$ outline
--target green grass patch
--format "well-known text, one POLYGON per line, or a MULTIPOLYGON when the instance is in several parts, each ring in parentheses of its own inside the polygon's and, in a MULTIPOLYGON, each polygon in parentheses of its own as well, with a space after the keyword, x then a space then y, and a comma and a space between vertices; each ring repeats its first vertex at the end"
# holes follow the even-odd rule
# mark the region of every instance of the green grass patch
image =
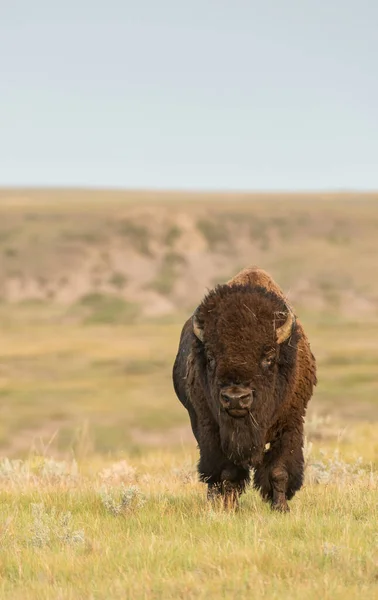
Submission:
POLYGON ((182 268, 186 263, 185 257, 177 252, 171 251, 166 253, 164 257, 156 278, 148 287, 155 290, 163 295, 169 295, 172 291, 182 268))
POLYGON ((116 323, 125 324, 133 322, 137 317, 139 313, 139 308, 136 304, 128 302, 118 296, 99 293, 91 293, 86 295, 77 303, 77 307, 85 310, 86 315, 83 321, 87 324, 114 324, 116 323))
POLYGON ((142 225, 130 219, 124 219, 118 223, 117 229, 118 235, 127 238, 132 246, 141 254, 147 256, 153 256, 150 247, 150 234, 147 226, 142 225))

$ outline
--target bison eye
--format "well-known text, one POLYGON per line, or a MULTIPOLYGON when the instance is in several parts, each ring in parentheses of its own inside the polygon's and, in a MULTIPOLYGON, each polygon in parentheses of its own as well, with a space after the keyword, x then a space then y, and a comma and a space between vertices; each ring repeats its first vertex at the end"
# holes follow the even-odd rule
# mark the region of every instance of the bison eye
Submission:
POLYGON ((275 365, 275 357, 273 356, 267 356, 262 359, 261 364, 263 368, 268 369, 275 365))

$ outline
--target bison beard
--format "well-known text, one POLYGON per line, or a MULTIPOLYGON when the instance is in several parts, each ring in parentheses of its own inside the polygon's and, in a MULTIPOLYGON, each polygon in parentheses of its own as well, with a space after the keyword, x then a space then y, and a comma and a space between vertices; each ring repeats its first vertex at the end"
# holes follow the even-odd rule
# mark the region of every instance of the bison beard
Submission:
POLYGON ((249 481, 250 469, 254 468, 254 485, 275 510, 289 511, 287 503, 302 486, 304 465, 303 454, 303 422, 307 406, 316 384, 316 362, 302 327, 287 304, 280 289, 266 272, 256 268, 244 270, 224 286, 218 286, 207 295, 192 317, 184 325, 173 370, 173 382, 177 396, 189 413, 192 429, 200 450, 198 469, 201 480, 208 483, 208 498, 222 496, 226 507, 234 507, 249 481))
MULTIPOLYGON (((266 412, 258 411, 255 406, 253 412, 249 411, 248 415, 242 418, 234 418, 225 413, 219 414, 219 428, 221 447, 224 454, 228 459, 237 465, 248 467, 253 467, 261 462, 264 450, 266 433, 271 415, 266 412)), ((266 407, 268 402, 265 402, 266 407)))

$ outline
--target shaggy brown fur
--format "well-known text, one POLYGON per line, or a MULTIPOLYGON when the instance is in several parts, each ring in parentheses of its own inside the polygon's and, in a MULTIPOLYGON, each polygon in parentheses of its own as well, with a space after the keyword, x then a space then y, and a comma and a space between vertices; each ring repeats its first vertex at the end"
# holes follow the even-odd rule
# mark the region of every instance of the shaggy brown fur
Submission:
POLYGON ((303 422, 307 405, 316 384, 316 363, 303 329, 298 319, 287 320, 292 310, 280 289, 265 271, 257 268, 250 268, 242 271, 226 284, 215 288, 204 299, 190 319, 184 325, 173 370, 173 381, 176 394, 189 413, 192 429, 200 450, 199 471, 200 479, 208 484, 208 498, 222 495, 226 506, 234 506, 249 481, 250 469, 254 468, 254 485, 276 510, 288 511, 288 502, 302 485, 304 468, 303 449, 303 422), (277 330, 285 323, 291 324, 285 339, 280 344, 277 330))

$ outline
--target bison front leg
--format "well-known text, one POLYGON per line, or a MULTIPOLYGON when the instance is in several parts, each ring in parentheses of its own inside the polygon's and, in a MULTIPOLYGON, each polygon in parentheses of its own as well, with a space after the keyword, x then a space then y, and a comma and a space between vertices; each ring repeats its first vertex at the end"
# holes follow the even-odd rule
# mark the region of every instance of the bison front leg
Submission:
POLYGON ((208 482, 208 499, 213 502, 222 502, 223 506, 226 510, 233 510, 238 508, 240 495, 244 492, 249 479, 249 470, 239 468, 235 465, 228 465, 220 474, 218 483, 208 482))
POLYGON ((284 512, 289 512, 288 502, 301 487, 303 483, 304 466, 303 447, 303 426, 292 430, 287 430, 276 440, 272 442, 270 447, 265 454, 262 463, 255 469, 254 480, 254 484, 255 488, 259 489, 263 499, 269 501, 273 510, 284 512))
POLYGON ((287 471, 285 467, 277 466, 271 470, 271 474, 270 476, 272 489, 271 500, 271 505, 272 509, 281 512, 289 512, 290 510, 287 501, 287 492, 289 476, 287 471))
POLYGON ((238 507, 239 496, 243 493, 249 480, 249 470, 231 463, 218 448, 209 455, 202 450, 198 467, 200 480, 207 483, 208 489, 207 496, 210 501, 215 502, 221 501, 226 510, 232 510, 238 507))
POLYGON ((237 509, 239 505, 239 497, 245 490, 246 486, 249 481, 249 470, 231 463, 227 467, 223 469, 221 474, 222 484, 222 491, 225 510, 237 509))

